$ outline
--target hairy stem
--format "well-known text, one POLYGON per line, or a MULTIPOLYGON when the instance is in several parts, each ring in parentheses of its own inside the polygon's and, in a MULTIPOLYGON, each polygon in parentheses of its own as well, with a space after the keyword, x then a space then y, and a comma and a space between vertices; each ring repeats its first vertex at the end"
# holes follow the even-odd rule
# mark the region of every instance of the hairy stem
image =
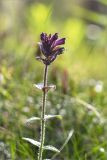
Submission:
POLYGON ((46 104, 46 100, 47 92, 45 88, 47 85, 47 79, 48 67, 49 66, 45 65, 44 76, 43 81, 44 81, 43 98, 42 106, 41 117, 41 136, 40 134, 41 138, 40 136, 40 142, 41 144, 39 150, 38 156, 38 160, 42 160, 43 151, 45 136, 45 116, 46 104))

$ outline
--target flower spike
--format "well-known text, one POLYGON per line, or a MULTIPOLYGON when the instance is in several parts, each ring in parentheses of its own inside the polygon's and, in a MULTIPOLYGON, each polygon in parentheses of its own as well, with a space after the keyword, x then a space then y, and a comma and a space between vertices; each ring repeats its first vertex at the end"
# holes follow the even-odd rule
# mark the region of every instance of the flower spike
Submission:
POLYGON ((58 39, 58 33, 56 33, 53 35, 49 34, 48 36, 46 33, 41 33, 40 37, 41 41, 41 42, 38 43, 39 47, 40 47, 40 51, 41 51, 45 58, 40 57, 39 60, 43 60, 42 61, 45 65, 49 65, 56 59, 57 55, 59 55, 63 53, 64 49, 64 47, 61 47, 59 46, 65 44, 65 38, 58 39))

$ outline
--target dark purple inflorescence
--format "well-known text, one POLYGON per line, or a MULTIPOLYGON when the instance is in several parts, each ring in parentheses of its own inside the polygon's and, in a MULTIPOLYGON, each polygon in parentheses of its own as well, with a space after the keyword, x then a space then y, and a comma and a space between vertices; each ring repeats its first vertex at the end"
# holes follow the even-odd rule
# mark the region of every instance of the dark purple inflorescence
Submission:
POLYGON ((57 55, 59 55, 63 53, 64 49, 64 47, 61 47, 59 46, 65 44, 65 38, 58 39, 58 33, 56 33, 53 35, 49 34, 48 36, 46 33, 42 33, 40 36, 41 42, 37 43, 39 44, 40 50, 43 54, 45 58, 39 57, 37 57, 37 59, 42 60, 44 64, 49 65, 56 59, 57 55))

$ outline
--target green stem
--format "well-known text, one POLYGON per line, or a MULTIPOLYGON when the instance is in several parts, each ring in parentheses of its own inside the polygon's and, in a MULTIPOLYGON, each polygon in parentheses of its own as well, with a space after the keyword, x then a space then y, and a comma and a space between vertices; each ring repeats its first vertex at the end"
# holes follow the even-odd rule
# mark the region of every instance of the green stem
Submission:
POLYGON ((45 88, 47 85, 47 79, 48 67, 49 66, 45 65, 44 75, 44 79, 42 80, 44 80, 44 84, 43 89, 44 87, 43 92, 43 101, 42 105, 41 118, 41 129, 40 142, 41 144, 39 150, 38 156, 38 160, 42 160, 43 150, 44 146, 45 134, 45 116, 46 104, 46 100, 47 92, 45 88))

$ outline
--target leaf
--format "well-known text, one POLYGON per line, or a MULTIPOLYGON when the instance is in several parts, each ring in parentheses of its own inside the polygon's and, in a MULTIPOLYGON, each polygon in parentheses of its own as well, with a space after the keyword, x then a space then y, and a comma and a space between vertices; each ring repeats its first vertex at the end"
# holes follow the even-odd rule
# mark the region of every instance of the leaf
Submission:
POLYGON ((63 119, 62 118, 62 116, 60 115, 45 115, 45 119, 47 120, 53 118, 63 119))
POLYGON ((38 147, 40 147, 40 142, 34 140, 30 138, 26 138, 24 137, 21 139, 25 140, 38 147))
POLYGON ((56 152, 60 153, 58 152, 61 152, 56 148, 53 146, 47 145, 49 146, 44 146, 45 151, 46 150, 50 150, 56 152))
MULTIPOLYGON (((62 116, 60 115, 45 115, 45 120, 46 120, 54 118, 62 119, 62 116)), ((41 118, 37 117, 32 117, 26 120, 26 124, 31 123, 34 121, 38 121, 39 120, 40 122, 41 118)))
POLYGON ((29 123, 33 121, 40 120, 40 118, 38 117, 32 117, 28 119, 27 118, 26 123, 29 123))
POLYGON ((72 136, 74 132, 74 130, 71 130, 68 135, 67 141, 69 141, 72 136))
POLYGON ((42 90, 44 86, 43 87, 43 83, 38 83, 40 84, 34 84, 34 88, 35 87, 38 89, 42 90))
MULTIPOLYGON (((70 130, 69 134, 68 135, 68 136, 63 144, 59 150, 61 152, 68 142, 72 136, 74 132, 74 130, 70 130)), ((56 153, 52 156, 51 160, 55 160, 53 159, 60 153, 56 153)))
POLYGON ((34 84, 34 88, 35 86, 36 88, 44 91, 44 89, 47 93, 50 89, 51 91, 56 89, 56 86, 52 84, 49 85, 44 87, 44 84, 42 83, 38 83, 40 84, 34 84))
POLYGON ((51 84, 47 86, 49 90, 53 91, 54 90, 56 89, 56 85, 51 84))
POLYGON ((64 143, 60 149, 61 152, 63 149, 71 138, 74 132, 74 130, 70 130, 70 131, 67 138, 66 139, 64 143))
MULTIPOLYGON (((34 145, 38 147, 40 147, 41 143, 30 138, 27 138, 23 137, 22 139, 29 142, 34 145)), ((52 146, 49 145, 47 146, 42 147, 46 150, 50 150, 56 152, 60 153, 58 152, 61 152, 56 148, 52 146)))

